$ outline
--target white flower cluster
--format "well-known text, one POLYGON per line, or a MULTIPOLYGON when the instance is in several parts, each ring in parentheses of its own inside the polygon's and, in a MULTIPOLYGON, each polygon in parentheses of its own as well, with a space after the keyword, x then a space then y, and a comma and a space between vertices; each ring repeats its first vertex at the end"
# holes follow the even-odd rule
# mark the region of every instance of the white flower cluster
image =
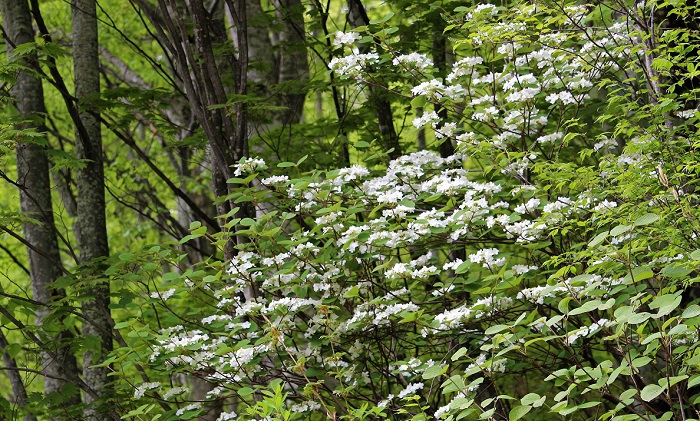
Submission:
POLYGON ((273 176, 265 178, 259 181, 264 185, 282 185, 286 184, 289 180, 289 177, 285 175, 281 175, 277 176, 273 176))
POLYGON ((334 36, 333 45, 337 47, 341 47, 345 45, 352 45, 363 37, 359 33, 355 32, 349 32, 345 33, 341 31, 337 31, 334 36))
POLYGON ((190 392, 188 391, 190 390, 186 387, 179 386, 181 387, 175 387, 171 389, 163 395, 163 400, 168 400, 174 396, 190 392))
POLYGON ((341 77, 347 77, 359 80, 364 80, 364 75, 369 68, 371 66, 379 62, 379 55, 375 53, 355 53, 348 56, 337 58, 333 58, 329 64, 329 68, 341 77))
POLYGON ((407 69, 412 70, 416 70, 422 72, 433 66, 433 61, 424 54, 418 53, 412 53, 404 55, 400 55, 394 58, 392 62, 393 66, 402 66, 407 69))
POLYGON ((401 398, 416 394, 420 389, 423 389, 424 385, 421 381, 417 383, 411 383, 406 386, 399 394, 398 397, 401 398))
POLYGON ((292 405, 291 410, 292 412, 299 413, 310 412, 315 411, 321 409, 321 405, 317 402, 312 400, 308 400, 300 403, 292 405))
POLYGON ((244 157, 238 164, 234 165, 235 170, 233 175, 239 176, 252 173, 262 169, 266 168, 266 164, 264 160, 260 158, 248 158, 244 157))
POLYGON ((150 294, 150 297, 156 299, 160 298, 161 300, 165 301, 172 297, 175 293, 177 291, 173 288, 163 292, 159 291, 154 292, 150 294))
POLYGON ((234 412, 232 411, 230 412, 222 412, 220 416, 217 419, 217 421, 226 421, 235 419, 239 416, 234 412))
POLYGON ((140 398, 144 396, 147 391, 152 390, 159 388, 160 388, 161 384, 160 382, 146 382, 144 383, 143 383, 135 389, 134 394, 134 398, 140 398))
POLYGON ((498 249, 494 248, 489 248, 487 249, 481 249, 476 253, 468 256, 469 260, 473 263, 481 263, 484 268, 492 270, 498 267, 503 266, 506 262, 506 258, 501 258, 495 259, 494 257, 500 253, 498 249))
POLYGON ((451 310, 448 310, 435 316, 434 321, 434 326, 430 328, 424 328, 422 336, 426 336, 431 333, 435 333, 457 329, 461 327, 462 323, 468 320, 479 320, 490 316, 500 311, 504 311, 512 306, 513 300, 509 297, 491 295, 480 299, 469 305, 464 305, 451 310))
POLYGON ((187 411, 191 411, 201 409, 203 403, 197 402, 186 405, 185 407, 181 408, 176 411, 176 416, 181 416, 187 412, 187 411))
POLYGON ((612 323, 609 319, 602 318, 588 326, 585 326, 572 332, 570 332, 566 339, 567 344, 571 345, 579 338, 583 337, 587 337, 604 327, 608 326, 612 323))

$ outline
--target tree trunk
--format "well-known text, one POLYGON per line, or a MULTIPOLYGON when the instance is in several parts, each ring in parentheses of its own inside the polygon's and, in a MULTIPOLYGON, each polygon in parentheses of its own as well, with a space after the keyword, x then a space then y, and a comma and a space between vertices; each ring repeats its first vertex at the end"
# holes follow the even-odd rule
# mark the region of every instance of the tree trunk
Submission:
MULTIPOLYGON (((385 148, 389 153, 390 158, 395 159, 402 155, 399 139, 393 123, 393 113, 390 102, 385 91, 373 85, 369 85, 369 100, 376 112, 379 132, 385 148)), ((347 16, 348 23, 354 28, 361 26, 369 25, 369 19, 361 0, 347 0, 348 9, 347 16)), ((365 53, 368 47, 364 46, 360 48, 360 52, 365 53)))
MULTIPOLYGON (((447 72, 447 45, 446 38, 444 34, 444 22, 440 16, 436 20, 435 27, 433 31, 432 42, 433 62, 439 73, 439 77, 444 79, 447 72)), ((443 138, 439 146, 440 156, 446 158, 454 154, 455 150, 450 138, 443 138)), ((448 118, 447 109, 437 102, 434 109, 440 118, 441 122, 438 128, 440 128, 448 118)))
POLYGON ((87 292, 95 297, 83 304, 83 336, 88 344, 83 358, 83 374, 85 383, 100 396, 97 400, 85 395, 86 406, 83 414, 86 420, 108 420, 102 407, 112 394, 108 379, 109 367, 93 367, 104 361, 112 349, 112 325, 109 307, 110 294, 109 283, 101 274, 104 265, 101 259, 109 255, 106 227, 104 181, 101 133, 97 107, 90 104, 100 93, 99 58, 96 7, 96 0, 72 0, 72 16, 73 50, 75 85, 75 96, 80 102, 80 117, 86 137, 76 132, 76 152, 79 159, 87 160, 85 167, 77 170, 77 188, 78 192, 77 207, 78 243, 80 251, 80 264, 87 264, 87 274, 91 286, 87 292))
MULTIPOLYGON (((71 334, 62 327, 62 320, 54 320, 53 325, 61 328, 53 328, 44 323, 53 301, 65 297, 64 290, 52 288, 52 283, 62 274, 61 259, 53 216, 48 160, 43 146, 29 142, 22 142, 16 146, 17 172, 17 181, 20 191, 20 209, 23 214, 34 219, 39 223, 24 223, 24 236, 27 243, 33 299, 45 305, 36 311, 36 326, 44 329, 43 334, 50 338, 51 347, 42 351, 42 373, 44 377, 44 390, 46 394, 64 394, 63 407, 80 404, 80 394, 69 392, 64 379, 78 374, 75 357, 70 351, 71 334)), ((11 93, 22 121, 32 121, 31 124, 18 125, 17 130, 33 128, 43 131, 44 125, 43 117, 46 113, 42 82, 27 71, 19 71, 11 93)), ((8 50, 9 55, 17 45, 34 42, 34 38, 30 10, 25 0, 1 0, 0 4, 6 33, 9 39, 8 50)), ((34 56, 24 58, 24 64, 30 67, 39 65, 34 56)))
MULTIPOLYGON (((7 339, 2 331, 0 331, 0 353, 2 353, 3 362, 6 369, 13 395, 14 402, 20 409, 25 407, 27 405, 28 399, 27 393, 15 361, 5 350, 8 345, 7 339)), ((36 421, 36 417, 32 414, 28 413, 24 417, 24 421, 36 421)))
POLYGON ((275 12, 277 18, 281 24, 283 30, 278 33, 278 56, 277 83, 294 83, 278 95, 278 103, 287 109, 282 113, 280 123, 291 130, 292 124, 301 122, 305 98, 305 90, 303 84, 308 78, 309 70, 305 40, 304 7, 300 0, 274 0, 275 12))

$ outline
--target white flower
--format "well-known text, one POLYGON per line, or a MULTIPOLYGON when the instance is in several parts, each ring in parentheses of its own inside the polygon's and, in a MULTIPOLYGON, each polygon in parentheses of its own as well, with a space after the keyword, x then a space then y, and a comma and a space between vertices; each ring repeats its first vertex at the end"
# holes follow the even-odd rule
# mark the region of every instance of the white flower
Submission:
POLYGON ((416 394, 416 392, 424 387, 424 384, 420 382, 416 383, 412 383, 408 384, 404 390, 400 392, 398 396, 399 398, 403 398, 410 395, 416 394))
POLYGON ((506 97, 506 102, 523 102, 532 99, 540 92, 540 88, 525 88, 518 91, 513 92, 506 97))
POLYGON ((513 265, 511 268, 512 273, 516 275, 521 275, 534 270, 537 270, 538 268, 537 266, 517 265, 513 265))
POLYGON ((429 112, 424 112, 421 116, 414 119, 412 123, 415 128, 420 128, 424 126, 429 123, 435 127, 440 120, 440 119, 437 113, 433 111, 429 112))
POLYGON ((414 53, 416 52, 405 55, 400 55, 394 58, 392 62, 395 67, 401 65, 408 68, 413 68, 419 71, 423 72, 428 68, 433 66, 433 61, 424 54, 414 53))
POLYGON ((347 168, 343 168, 339 170, 338 177, 344 183, 358 179, 370 175, 369 171, 364 167, 358 165, 354 165, 347 168))
POLYGON ((160 298, 164 301, 168 300, 169 298, 173 296, 175 292, 175 288, 172 288, 167 291, 163 292, 161 292, 157 291, 150 294, 151 299, 152 298, 160 298))
POLYGON ((613 201, 609 201, 606 199, 601 202, 597 205, 595 206, 594 210, 597 212, 604 212, 606 211, 617 207, 617 203, 613 201))
POLYGON ((609 319, 602 318, 590 326, 585 326, 570 333, 569 334, 566 340, 569 345, 573 344, 578 338, 582 337, 586 337, 600 329, 610 324, 611 322, 609 319))
POLYGON ((540 200, 536 198, 532 198, 527 202, 516 207, 514 210, 516 213, 523 214, 530 213, 534 211, 540 203, 540 200))
POLYGON ((146 391, 155 389, 160 387, 162 383, 158 382, 147 382, 142 384, 134 390, 134 398, 140 398, 144 396, 146 391))
POLYGON ((558 93, 553 93, 545 97, 546 101, 552 104, 556 104, 558 102, 562 102, 564 105, 576 103, 576 99, 574 97, 569 91, 563 91, 558 93))
POLYGON ((225 421, 235 419, 237 418, 237 414, 234 412, 222 412, 220 416, 217 419, 217 421, 225 421))
POLYGON ((175 387, 170 390, 163 395, 163 399, 166 400, 170 399, 172 397, 180 394, 189 392, 188 388, 186 387, 175 387))
POLYGON ((388 398, 381 401, 376 405, 380 408, 381 408, 385 407, 392 399, 393 401, 394 396, 395 395, 391 394, 386 397, 388 398))
POLYGON ((554 142, 558 140, 563 138, 564 134, 560 132, 557 132, 541 136, 537 138, 537 142, 543 144, 554 142))
POLYGON ((495 256, 499 254, 499 250, 495 248, 489 248, 487 249, 480 249, 477 253, 469 255, 469 258, 472 263, 482 263, 482 266, 488 269, 492 269, 499 266, 503 266, 507 260, 504 258, 494 259, 495 256))
POLYGON ((429 81, 424 82, 410 90, 414 96, 420 96, 422 95, 430 97, 434 97, 438 99, 442 96, 442 91, 446 88, 441 81, 437 79, 433 79, 429 81))
POLYGON ((329 65, 330 70, 343 77, 350 77, 358 80, 362 80, 362 74, 369 66, 378 62, 379 60, 379 55, 375 53, 369 53, 363 54, 355 53, 345 57, 332 59, 329 65))
POLYGON ((184 414, 186 412, 192 410, 200 409, 202 404, 198 402, 187 405, 186 407, 178 409, 178 411, 176 411, 176 416, 180 416, 184 414))
POLYGON ((698 110, 692 109, 688 110, 684 110, 676 112, 677 116, 684 119, 688 119, 695 116, 696 115, 698 110))
POLYGON ((341 47, 344 45, 354 44, 357 40, 361 39, 361 34, 354 32, 343 33, 342 31, 338 31, 334 36, 333 46, 337 47, 341 47))
POLYGON ((265 185, 282 184, 283 184, 289 181, 289 177, 285 175, 282 175, 278 176, 272 176, 261 180, 261 183, 265 185))
POLYGON ((235 168, 234 175, 238 176, 251 173, 263 168, 266 167, 265 161, 260 158, 247 158, 243 157, 239 163, 234 165, 235 168))
POLYGON ((604 148, 612 147, 616 147, 618 142, 614 139, 605 137, 602 141, 595 143, 594 147, 594 151, 598 152, 599 151, 604 148))
POLYGON ((291 411, 297 413, 309 412, 320 409, 322 407, 319 403, 312 400, 308 400, 310 401, 305 401, 299 404, 295 404, 291 406, 291 411))
POLYGON ((435 128, 435 134, 436 138, 441 139, 445 137, 452 137, 457 129, 456 123, 446 123, 441 127, 439 127, 435 128))
POLYGON ((558 197, 557 200, 548 204, 543 207, 543 213, 552 213, 560 210, 572 205, 572 200, 566 197, 558 197))

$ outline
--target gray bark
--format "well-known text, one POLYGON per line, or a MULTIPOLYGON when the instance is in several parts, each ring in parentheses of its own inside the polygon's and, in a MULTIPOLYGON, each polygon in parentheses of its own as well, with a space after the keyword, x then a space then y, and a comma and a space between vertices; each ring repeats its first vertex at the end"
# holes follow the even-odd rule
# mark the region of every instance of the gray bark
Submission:
MULTIPOLYGON (((14 401, 20 409, 27 405, 28 398, 26 390, 14 359, 9 354, 4 351, 8 344, 7 340, 2 331, 0 331, 0 352, 2 355, 3 363, 7 369, 7 373, 14 397, 14 401)), ((27 413, 24 417, 24 421, 36 421, 36 417, 32 413, 27 413)))
POLYGON ((102 258, 109 255, 106 227, 104 181, 101 132, 96 107, 90 105, 90 98, 99 95, 100 88, 98 38, 95 0, 73 0, 71 4, 75 85, 75 96, 81 103, 80 119, 86 136, 76 133, 76 151, 78 158, 88 160, 84 168, 77 170, 77 183, 78 243, 80 251, 80 264, 87 264, 87 276, 93 279, 89 292, 95 299, 83 303, 83 338, 98 339, 99 348, 88 348, 83 357, 83 375, 85 383, 100 397, 94 400, 90 395, 85 396, 86 405, 83 416, 88 420, 107 420, 106 410, 100 407, 112 395, 108 375, 108 367, 93 367, 105 360, 112 348, 111 318, 109 308, 109 282, 101 277, 102 258))
MULTIPOLYGON (((65 378, 74 377, 78 372, 75 357, 71 353, 67 342, 71 337, 69 332, 51 328, 44 322, 50 311, 50 303, 65 296, 65 291, 52 288, 51 284, 62 274, 61 259, 53 216, 48 160, 43 147, 34 143, 22 142, 16 147, 17 169, 17 184, 20 190, 20 208, 22 213, 35 219, 38 223, 25 223, 23 228, 29 260, 31 284, 34 300, 46 304, 36 312, 36 326, 45 329, 42 333, 48 337, 51 345, 42 350, 42 373, 44 377, 44 390, 46 394, 61 393, 66 382, 65 378)), ((42 82, 27 71, 19 71, 11 93, 21 120, 33 122, 19 125, 18 129, 35 128, 43 132, 45 109, 42 82)), ((12 54, 13 49, 18 45, 35 41, 30 10, 25 0, 1 0, 0 4, 4 27, 9 39, 8 53, 12 54)), ((79 404, 81 399, 77 393, 66 397, 64 404, 68 406, 79 404)), ((28 66, 38 65, 33 57, 26 57, 23 62, 28 66)), ((62 321, 58 320, 54 324, 60 326, 62 321)))
MULTIPOLYGON (((305 87, 309 72, 305 39, 304 11, 302 3, 298 0, 274 0, 272 4, 275 10, 273 15, 264 11, 259 0, 248 0, 246 4, 247 26, 247 48, 249 60, 247 75, 249 88, 248 92, 262 98, 273 98, 271 105, 284 109, 259 113, 248 118, 248 135, 260 137, 277 152, 289 146, 291 139, 291 127, 302 120, 303 108, 306 94, 305 87)), ((241 52, 241 45, 230 8, 225 11, 230 28, 229 34, 237 50, 241 52)))
POLYGON ((304 7, 300 0, 274 0, 275 14, 283 29, 277 34, 278 44, 278 64, 277 83, 294 83, 287 87, 287 91, 278 96, 279 105, 284 106, 287 110, 281 114, 281 123, 291 128, 291 124, 301 122, 305 96, 304 82, 308 80, 309 70, 305 40, 304 7))

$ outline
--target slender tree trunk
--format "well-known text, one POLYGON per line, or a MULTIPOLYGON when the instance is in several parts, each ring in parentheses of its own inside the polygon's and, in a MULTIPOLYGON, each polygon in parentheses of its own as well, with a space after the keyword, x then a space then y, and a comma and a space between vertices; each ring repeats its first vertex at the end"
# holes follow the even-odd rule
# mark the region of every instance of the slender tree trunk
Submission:
POLYGON ((308 78, 309 68, 305 40, 304 7, 300 0, 274 0, 275 14, 283 29, 278 34, 278 49, 279 53, 278 60, 277 83, 295 83, 289 86, 285 92, 281 92, 277 97, 280 104, 287 109, 281 114, 280 123, 291 130, 292 124, 301 122, 306 93, 304 83, 308 78))
MULTIPOLYGON (((425 150, 427 145, 426 144, 426 132, 425 127, 420 127, 422 128, 418 129, 417 136, 417 145, 419 150, 425 150)), ((424 113, 425 111, 423 107, 418 107, 420 108, 416 108, 416 117, 421 117, 424 113)))
POLYGON ((84 319, 82 333, 88 344, 96 342, 96 346, 88 346, 83 358, 83 374, 85 383, 98 394, 97 403, 91 396, 85 395, 86 406, 83 414, 86 420, 98 420, 109 419, 101 407, 112 394, 108 379, 109 367, 93 367, 103 362, 112 349, 112 324, 109 307, 110 292, 109 283, 101 274, 103 265, 100 259, 109 255, 106 226, 103 161, 101 132, 98 116, 99 110, 90 103, 100 92, 98 36, 95 0, 72 0, 73 53, 75 82, 75 96, 80 102, 80 118, 85 129, 86 137, 76 134, 76 150, 78 158, 87 160, 85 167, 77 171, 77 183, 78 239, 80 251, 80 263, 88 265, 86 274, 92 285, 88 292, 95 298, 82 304, 84 319))
MULTIPOLYGON (((433 62, 438 70, 440 78, 445 78, 447 71, 447 48, 446 39, 444 35, 444 23, 441 17, 438 17, 433 32, 432 42, 433 62)), ((446 158, 454 154, 455 150, 450 138, 443 138, 439 146, 440 156, 446 158)), ((441 119, 440 128, 448 118, 447 109, 440 104, 435 103, 436 112, 441 119)))
MULTIPOLYGON (((4 365, 6 368, 12 391, 14 397, 14 401, 20 409, 23 408, 27 405, 28 399, 27 393, 20 374, 17 370, 17 365, 15 361, 5 350, 8 345, 8 342, 3 332, 0 330, 0 354, 1 352, 4 365)), ((36 421, 37 418, 32 414, 28 413, 24 417, 24 421, 36 421)))
MULTIPOLYGON (((60 319, 51 324, 60 328, 51 327, 45 323, 52 301, 65 297, 65 291, 50 286, 62 273, 61 260, 56 229, 53 218, 48 160, 43 146, 28 142, 21 142, 16 147, 17 169, 17 181, 20 191, 20 208, 23 214, 34 219, 37 223, 24 223, 24 236, 27 243, 33 299, 44 304, 36 313, 36 326, 45 330, 41 333, 50 339, 51 347, 42 351, 42 373, 44 377, 44 390, 47 395, 68 393, 62 405, 66 407, 80 404, 80 396, 65 389, 65 378, 76 375, 78 371, 75 358, 69 347, 70 333, 64 330, 60 319)), ((42 82, 27 71, 20 71, 11 93, 21 120, 33 122, 17 126, 19 130, 33 128, 43 131, 44 125, 43 117, 46 113, 42 82)), ((1 0, 0 4, 4 28, 8 37, 8 54, 18 45, 33 42, 34 38, 30 10, 25 0, 1 0)), ((33 56, 24 58, 24 63, 29 67, 38 65, 33 56)))
MULTIPOLYGON (((393 123, 393 112, 386 92, 374 86, 369 86, 369 101, 376 111, 379 132, 385 148, 390 151, 389 155, 393 160, 402 155, 399 139, 393 123)), ((369 25, 369 19, 364 6, 361 0, 347 0, 348 9, 347 16, 347 22, 354 28, 360 26, 369 25)), ((360 52, 366 52, 366 46, 360 52)))

